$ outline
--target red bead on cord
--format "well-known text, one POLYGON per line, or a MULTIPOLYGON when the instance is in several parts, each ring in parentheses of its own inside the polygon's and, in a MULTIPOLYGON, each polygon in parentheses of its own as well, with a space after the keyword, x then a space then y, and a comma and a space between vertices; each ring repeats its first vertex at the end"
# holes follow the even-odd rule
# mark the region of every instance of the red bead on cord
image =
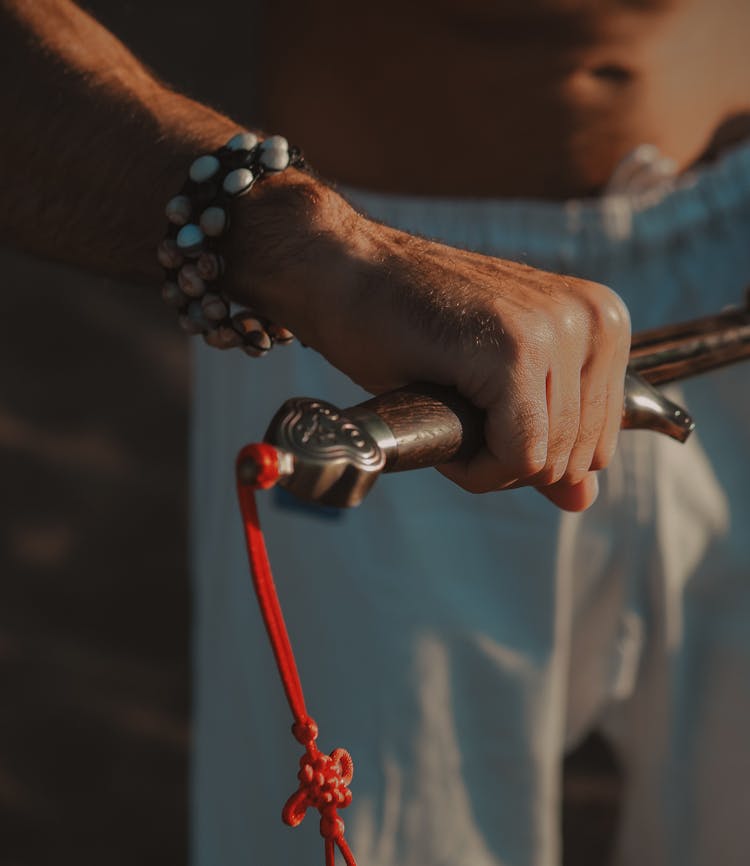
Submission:
POLYGON ((282 821, 293 827, 302 822, 308 808, 316 808, 320 814, 320 832, 324 839, 326 866, 335 866, 335 847, 339 848, 347 866, 356 866, 356 861, 344 837, 344 823, 337 811, 351 804, 352 794, 348 787, 353 775, 353 761, 347 750, 339 748, 327 755, 317 749, 318 726, 307 712, 295 659, 274 584, 267 552, 258 516, 254 493, 255 489, 269 489, 279 480, 277 449, 264 443, 244 447, 237 458, 237 487, 254 587, 281 679, 294 719, 292 734, 305 748, 298 773, 299 787, 287 801, 282 811, 282 821))

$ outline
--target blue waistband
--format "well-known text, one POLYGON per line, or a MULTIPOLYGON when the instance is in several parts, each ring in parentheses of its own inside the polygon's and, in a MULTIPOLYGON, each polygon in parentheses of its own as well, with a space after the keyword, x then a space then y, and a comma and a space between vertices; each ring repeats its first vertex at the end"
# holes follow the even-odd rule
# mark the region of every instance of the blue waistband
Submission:
POLYGON ((661 183, 647 191, 608 193, 599 198, 576 199, 560 202, 526 199, 448 198, 383 194, 347 187, 341 191, 357 207, 373 218, 390 225, 454 245, 498 256, 543 259, 555 250, 556 260, 565 259, 566 245, 572 261, 578 256, 578 245, 603 251, 613 246, 635 241, 640 245, 653 245, 660 248, 678 238, 714 230, 740 210, 750 210, 750 146, 750 141, 727 152, 717 161, 661 183))

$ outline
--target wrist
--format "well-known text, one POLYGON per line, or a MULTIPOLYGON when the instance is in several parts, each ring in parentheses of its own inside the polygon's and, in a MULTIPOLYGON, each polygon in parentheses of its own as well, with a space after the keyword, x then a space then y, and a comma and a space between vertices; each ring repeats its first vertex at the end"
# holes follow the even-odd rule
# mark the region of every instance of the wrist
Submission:
POLYGON ((326 210, 319 206, 325 187, 310 183, 302 153, 281 135, 261 137, 243 129, 210 153, 194 157, 181 190, 166 204, 167 234, 157 249, 157 259, 164 269, 163 299, 178 312, 180 326, 187 334, 200 335, 210 345, 219 349, 239 348, 252 357, 262 357, 276 344, 290 342, 294 336, 287 326, 272 320, 270 310, 291 310, 295 321, 305 319, 298 315, 300 294, 290 297, 282 290, 295 282, 288 280, 289 262, 297 263, 311 233, 322 231, 318 216, 326 210), (289 174, 290 181, 277 184, 267 196, 252 193, 283 174, 289 174), (243 199, 254 203, 244 210, 239 204, 243 199), (242 308, 238 310, 230 301, 236 301, 242 308))
POLYGON ((320 328, 337 316, 344 301, 344 294, 353 272, 353 253, 362 236, 362 224, 367 222, 340 196, 325 183, 304 171, 289 169, 256 187, 238 202, 226 243, 227 277, 225 283, 228 295, 236 301, 262 311, 268 318, 285 324, 306 344, 318 347, 320 328))

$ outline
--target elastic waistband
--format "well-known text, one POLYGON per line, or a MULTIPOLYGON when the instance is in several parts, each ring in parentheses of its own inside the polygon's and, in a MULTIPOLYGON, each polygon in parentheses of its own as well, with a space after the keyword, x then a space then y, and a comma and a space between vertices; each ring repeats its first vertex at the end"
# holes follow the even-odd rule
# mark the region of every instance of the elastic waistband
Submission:
POLYGON ((703 232, 731 218, 737 210, 750 210, 750 146, 750 141, 728 151, 717 161, 666 181, 644 193, 611 193, 598 198, 576 199, 560 202, 526 199, 503 199, 447 198, 383 194, 345 187, 342 191, 352 203, 373 218, 395 227, 414 232, 458 246, 494 255, 544 257, 553 248, 559 249, 569 243, 571 260, 575 258, 581 243, 588 250, 637 241, 640 246, 661 246, 678 238, 703 232))

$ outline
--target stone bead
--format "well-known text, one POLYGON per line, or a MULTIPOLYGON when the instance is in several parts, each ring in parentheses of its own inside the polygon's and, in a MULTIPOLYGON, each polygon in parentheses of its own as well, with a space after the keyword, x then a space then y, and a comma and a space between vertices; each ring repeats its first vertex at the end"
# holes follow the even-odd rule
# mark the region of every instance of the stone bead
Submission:
POLYGON ((200 277, 206 281, 213 281, 219 278, 223 272, 223 260, 221 256, 213 253, 202 253, 196 261, 196 266, 200 277))
POLYGON ((227 213, 223 208, 216 206, 212 206, 204 210, 200 218, 200 227, 206 236, 215 237, 220 236, 224 231, 227 225, 227 213))
POLYGON ((204 234, 200 227, 194 224, 190 223, 184 226, 179 230, 176 240, 177 246, 182 253, 190 255, 199 251, 205 238, 204 234))
POLYGON ((184 307, 188 300, 187 296, 182 292, 176 283, 169 281, 163 284, 161 293, 163 301, 170 306, 178 308, 184 307))
POLYGON ((250 315, 246 312, 241 312, 232 317, 233 325, 242 336, 244 350, 254 357, 264 354, 272 348, 272 341, 263 324, 260 320, 250 315))
POLYGON ((242 337, 234 327, 228 325, 219 327, 217 330, 227 348, 242 346, 242 337))
POLYGON ((164 268, 171 269, 178 268, 183 261, 183 256, 175 240, 171 238, 165 238, 159 245, 157 249, 157 258, 159 262, 164 268))
POLYGON ((180 289, 188 296, 192 298, 199 298, 205 293, 206 289, 205 281, 201 277, 195 264, 190 263, 183 266, 178 273, 178 284, 180 289))
POLYGON ((236 330, 244 336, 260 332, 265 332, 265 327, 261 321, 246 309, 243 309, 236 313, 232 316, 232 323, 236 330))
POLYGON ((213 348, 222 349, 223 347, 218 334, 218 330, 209 330, 203 334, 203 338, 205 343, 213 348))
POLYGON ((294 334, 288 329, 282 326, 274 324, 269 324, 268 329, 267 327, 268 332, 276 343, 283 345, 293 342, 294 338, 294 334))
POLYGON ((271 135, 260 144, 260 163, 267 169, 271 171, 280 171, 286 168, 289 164, 289 148, 288 141, 283 136, 277 135, 271 135))
POLYGON ((197 158, 191 165, 189 171, 190 178, 196 183, 200 183, 210 179, 219 171, 220 163, 218 159, 212 155, 204 155, 197 158))
POLYGON ((186 313, 181 313, 178 317, 178 322, 180 327, 186 334, 195 335, 202 333, 204 329, 197 323, 186 313))
POLYGON ((246 168, 239 168, 228 173, 224 179, 223 184, 224 191, 230 195, 235 196, 240 195, 249 190, 253 182, 254 177, 251 171, 246 168))
POLYGON ((223 326, 209 331, 204 334, 204 339, 207 344, 215 348, 224 350, 236 347, 242 345, 242 339, 238 333, 231 327, 227 326, 223 326))
POLYGON ((242 133, 239 133, 232 137, 226 144, 226 148, 233 151, 240 150, 250 150, 257 145, 258 139, 256 135, 250 132, 246 132, 242 133))
POLYGON ((263 167, 270 171, 282 171, 288 167, 290 159, 288 150, 280 148, 270 148, 262 152, 260 156, 260 162, 263 167))
POLYGON ((207 319, 213 322, 219 322, 226 318, 229 312, 229 307, 225 300, 218 294, 211 292, 207 292, 203 297, 201 303, 203 312, 207 319))
POLYGON ((282 149, 288 152, 289 146, 287 139, 280 135, 275 134, 268 137, 262 142, 260 146, 261 152, 273 149, 282 149))
POLYGON ((254 345, 244 344, 241 349, 249 356, 255 358, 262 357, 269 353, 270 348, 270 344, 268 348, 260 348, 254 345))
POLYGON ((172 223, 179 226, 183 226, 189 221, 191 213, 191 206, 189 198, 183 195, 179 195, 174 197, 168 202, 165 210, 168 220, 172 223))

